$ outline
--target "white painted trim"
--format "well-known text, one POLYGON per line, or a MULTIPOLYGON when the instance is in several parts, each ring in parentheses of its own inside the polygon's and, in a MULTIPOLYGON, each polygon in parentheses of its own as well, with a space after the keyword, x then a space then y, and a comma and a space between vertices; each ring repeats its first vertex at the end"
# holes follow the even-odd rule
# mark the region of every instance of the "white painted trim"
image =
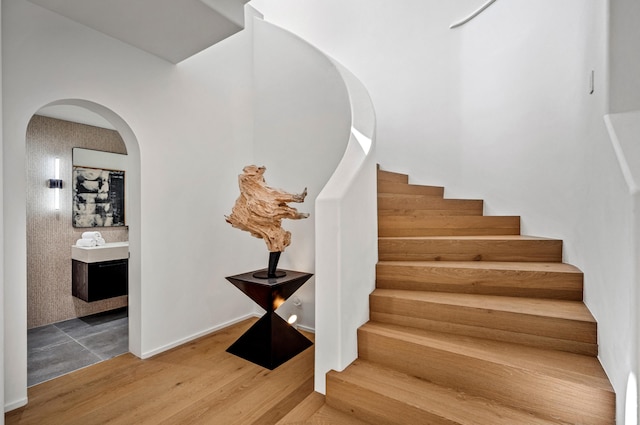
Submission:
POLYGON ((202 331, 191 335, 150 351, 143 352, 141 358, 146 359, 150 358, 156 355, 192 341, 225 328, 236 324, 253 317, 259 317, 259 315, 254 313, 250 314, 247 314, 202 331))
POLYGON ((298 325, 298 330, 303 330, 303 331, 315 334, 315 328, 310 327, 302 325, 298 325))
POLYGON ((5 404, 4 409, 5 413, 19 408, 24 406, 28 404, 28 399, 25 397, 13 402, 5 404))
POLYGON ((490 0, 487 2, 478 9, 471 14, 465 18, 450 25, 450 29, 453 29, 463 25, 473 19, 481 13, 497 0, 490 0))

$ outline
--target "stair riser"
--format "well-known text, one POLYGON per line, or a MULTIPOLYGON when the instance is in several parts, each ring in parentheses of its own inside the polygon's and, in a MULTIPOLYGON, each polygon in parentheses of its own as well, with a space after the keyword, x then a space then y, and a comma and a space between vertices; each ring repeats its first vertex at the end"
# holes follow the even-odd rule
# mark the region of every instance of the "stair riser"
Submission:
POLYGON ((325 397, 319 393, 315 392, 312 392, 294 408, 278 421, 275 425, 289 425, 295 423, 302 423, 308 419, 319 409, 325 404, 325 397))
POLYGON ((570 423, 611 425, 611 418, 615 416, 615 394, 607 391, 574 382, 570 383, 553 376, 546 376, 534 370, 523 369, 437 348, 375 334, 360 330, 358 334, 358 350, 360 358, 378 363, 438 384, 473 393, 519 409, 531 411, 552 418, 558 418, 570 423))
POLYGON ((598 349, 597 344, 586 343, 564 339, 558 339, 523 333, 473 326, 420 318, 376 312, 370 312, 370 320, 377 322, 410 327, 432 331, 482 338, 492 340, 519 344, 532 347, 556 350, 596 357, 598 353, 598 349))
POLYGON ((371 390, 340 379, 336 375, 328 374, 327 379, 326 400, 328 405, 372 424, 381 425, 414 425, 418 424, 441 425, 452 425, 454 422, 411 405, 390 398, 371 390))
POLYGON ((377 173, 377 177, 378 181, 408 184, 408 175, 404 174, 386 171, 378 170, 377 173))
POLYGON ((479 329, 486 328, 486 332, 492 330, 499 330, 557 339, 593 344, 597 344, 596 326, 595 322, 577 319, 573 320, 562 318, 537 315, 479 307, 444 304, 416 299, 379 296, 374 293, 370 297, 370 308, 372 312, 376 312, 413 317, 419 319, 425 319, 475 327, 479 329))
MULTIPOLYGON (((482 211, 478 210, 462 209, 422 209, 424 210, 410 209, 397 208, 393 209, 378 209, 378 218, 380 219, 387 216, 394 217, 406 217, 414 219, 419 219, 433 217, 445 217, 460 216, 471 217, 482 217, 482 211)), ((443 208, 447 208, 449 206, 443 206, 443 208)))
POLYGON ((582 301, 583 279, 582 273, 562 273, 508 270, 488 270, 469 268, 454 268, 385 264, 378 264, 376 274, 376 286, 380 288, 393 289, 419 290, 490 295, 500 295, 518 297, 544 298, 582 301))
POLYGON ((382 193, 405 194, 414 195, 433 196, 442 198, 444 194, 444 187, 411 185, 404 183, 400 183, 385 181, 378 181, 377 188, 378 193, 382 193))
POLYGON ((560 262, 562 258, 562 242, 557 240, 494 240, 472 239, 420 239, 380 238, 378 243, 379 261, 508 261, 531 262, 560 262))
POLYGON ((394 216, 380 216, 378 222, 378 233, 379 237, 408 236, 462 236, 485 235, 520 235, 520 217, 463 216, 446 217, 448 216, 416 217, 394 216))
MULTIPOLYGON (((364 412, 375 419, 369 423, 380 423, 423 424, 461 424, 512 425, 516 424, 537 425, 559 425, 558 421, 550 421, 521 410, 516 410, 489 400, 433 384, 418 378, 380 367, 380 365, 358 359, 343 372, 330 372, 327 377, 327 396, 344 409, 349 409, 354 397, 358 413, 364 412), (366 393, 365 397, 354 396, 361 391, 366 393)), ((340 422, 327 422, 325 423, 347 424, 344 420, 340 422)))
POLYGON ((378 210, 432 210, 455 215, 483 215, 483 200, 469 200, 443 199, 431 196, 407 195, 382 195, 378 197, 378 210))

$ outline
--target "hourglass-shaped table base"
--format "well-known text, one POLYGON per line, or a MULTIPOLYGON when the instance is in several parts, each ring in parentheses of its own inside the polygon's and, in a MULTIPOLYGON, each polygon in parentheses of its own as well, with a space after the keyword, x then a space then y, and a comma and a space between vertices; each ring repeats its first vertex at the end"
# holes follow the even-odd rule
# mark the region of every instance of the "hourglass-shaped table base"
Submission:
POLYGON ((255 271, 225 278, 267 311, 260 319, 225 351, 272 370, 314 344, 278 315, 275 310, 313 275, 312 274, 285 270, 286 274, 284 277, 264 279, 254 277, 255 271))

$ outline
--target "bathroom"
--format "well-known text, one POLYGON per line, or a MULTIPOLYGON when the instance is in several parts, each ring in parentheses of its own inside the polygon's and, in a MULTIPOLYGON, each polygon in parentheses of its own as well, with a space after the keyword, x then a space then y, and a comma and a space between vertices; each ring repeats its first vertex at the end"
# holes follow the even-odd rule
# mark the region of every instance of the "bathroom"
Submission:
POLYGON ((78 107, 53 106, 41 109, 29 122, 26 137, 27 212, 27 316, 28 338, 28 386, 36 384, 128 351, 128 296, 124 295, 88 302, 72 295, 72 246, 88 231, 98 231, 106 243, 128 242, 128 229, 126 222, 110 227, 75 227, 73 219, 73 167, 77 166, 124 171, 126 185, 127 153, 122 137, 97 115, 78 107), (49 179, 62 179, 62 189, 50 188, 49 179))

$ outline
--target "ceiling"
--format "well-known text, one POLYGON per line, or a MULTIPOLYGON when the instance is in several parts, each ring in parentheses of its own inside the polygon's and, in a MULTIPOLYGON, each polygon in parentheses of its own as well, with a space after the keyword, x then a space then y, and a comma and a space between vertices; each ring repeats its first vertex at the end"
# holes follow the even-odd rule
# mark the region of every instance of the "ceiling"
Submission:
POLYGON ((100 115, 82 107, 70 105, 53 105, 44 107, 37 111, 37 115, 68 121, 104 128, 115 130, 111 123, 101 116, 100 115))
POLYGON ((244 4, 250 0, 27 0, 33 3, 164 59, 172 63, 177 63, 211 46, 243 29, 244 25, 244 4))
MULTIPOLYGON (((175 64, 180 62, 230 36, 244 28, 244 4, 250 0, 27 0, 33 3, 175 64)), ((57 105, 43 108, 37 113, 41 115, 106 128, 114 129, 110 123, 97 114, 77 106, 57 105)))

